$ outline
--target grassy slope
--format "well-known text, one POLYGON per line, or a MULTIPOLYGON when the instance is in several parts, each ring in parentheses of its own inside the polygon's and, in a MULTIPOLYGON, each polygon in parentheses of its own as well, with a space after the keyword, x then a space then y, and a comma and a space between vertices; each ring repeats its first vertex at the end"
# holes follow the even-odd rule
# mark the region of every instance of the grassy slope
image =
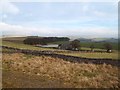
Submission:
MULTIPOLYGON (((22 43, 22 41, 27 37, 10 37, 8 38, 3 38, 3 42, 1 43, 4 45, 12 47, 20 48, 24 49, 37 50, 56 50, 59 51, 56 49, 45 48, 35 47, 30 45, 26 45, 22 43), (4 40, 12 40, 16 42, 12 42, 4 41, 4 40), (18 42, 19 42, 21 43, 15 43, 18 42)), ((65 52, 59 54, 62 54, 69 55, 82 57, 91 58, 108 58, 117 59, 118 57, 118 52, 116 51, 113 53, 75 53, 77 52, 71 53, 66 52, 68 53, 65 52)), ((106 51, 105 50, 100 48, 103 48, 103 44, 105 43, 99 43, 87 42, 89 43, 85 42, 81 42, 81 49, 84 50, 90 50, 89 46, 92 44, 94 44, 96 48, 94 50, 106 51)), ((49 44, 61 44, 67 42, 65 41, 59 41, 57 42, 53 42, 49 44)), ((113 47, 113 49, 117 49, 117 43, 111 43, 113 47)), ((62 51, 61 49, 60 51, 62 51)))
POLYGON ((2 40, 6 41, 10 41, 18 43, 23 43, 23 39, 24 41, 26 37, 5 37, 7 38, 2 38, 2 40))
POLYGON ((2 44, 4 46, 8 46, 18 48, 24 49, 37 50, 53 50, 55 49, 45 48, 35 47, 35 46, 23 44, 21 43, 12 43, 14 42, 3 41, 2 44))
MULTIPOLYGON (((18 43, 9 42, 5 41, 4 40, 2 44, 4 44, 2 45, 13 47, 25 49, 36 50, 49 50, 54 51, 52 50, 57 51, 65 51, 61 53, 56 52, 59 54, 62 54, 67 55, 76 56, 90 58, 105 58, 118 59, 118 52, 116 51, 112 53, 85 53, 75 52, 75 51, 72 53, 70 53, 65 50, 52 49, 48 48, 44 48, 36 47, 29 45, 22 44, 18 43)), ((82 48, 85 50, 86 49, 90 49, 88 48, 82 48)))
POLYGON ((26 37, 5 37, 7 38, 3 38, 3 40, 19 40, 23 41, 26 37))
MULTIPOLYGON (((91 44, 94 44, 95 48, 100 49, 104 49, 104 46, 105 42, 81 42, 81 47, 84 48, 91 49, 89 48, 91 44)), ((3 38, 3 40, 10 40, 14 42, 21 43, 23 43, 23 40, 27 37, 6 37, 8 38, 3 38)), ((48 44, 62 44, 67 42, 69 41, 58 41, 56 42, 52 42, 48 44)), ((109 43, 112 45, 113 49, 118 50, 118 43, 109 43)))
POLYGON ((57 87, 61 87, 80 88, 113 88, 118 87, 118 68, 114 66, 108 65, 105 64, 101 65, 78 63, 73 63, 66 61, 65 61, 62 59, 49 57, 43 56, 36 56, 14 53, 16 54, 5 54, 3 53, 3 75, 3 87, 14 88, 32 88, 49 87, 53 87, 53 88, 57 87), (27 77, 24 77, 25 76, 27 77), (50 82, 51 81, 53 82, 50 82))
POLYGON ((108 53, 80 53, 76 52, 72 53, 66 52, 63 52, 58 54, 61 54, 73 56, 83 57, 88 58, 98 58, 102 59, 103 58, 114 59, 118 59, 118 52, 108 53))
MULTIPOLYGON (((16 47, 16 48, 23 48, 23 49, 32 49, 32 50, 54 50, 54 49, 51 49, 51 48, 40 48, 40 47, 35 47, 31 45, 27 45, 22 43, 10 42, 9 41, 2 41, 2 45, 5 45, 5 46, 16 47)), ((81 48, 82 50, 92 50, 90 48, 84 47, 81 48)), ((101 51, 104 51, 104 49, 95 48, 95 50, 101 50, 101 51)), ((56 49, 55 50, 56 50, 56 49)))
MULTIPOLYGON (((105 42, 96 42, 98 43, 92 42, 81 42, 81 47, 88 47, 89 48, 91 44, 94 44, 95 48, 105 49, 104 48, 104 46, 105 42)), ((118 43, 114 43, 110 42, 111 46, 112 44, 113 49, 118 50, 118 43)))
MULTIPOLYGON (((89 48, 90 50, 89 46, 90 48, 90 45, 94 44, 95 48, 102 49, 104 49, 104 46, 105 42, 80 42, 82 48, 89 48)), ((114 43, 110 42, 111 46, 112 44, 113 49, 118 50, 118 43, 114 43)), ((50 44, 62 44, 68 41, 59 41, 57 42, 53 42, 50 44)))

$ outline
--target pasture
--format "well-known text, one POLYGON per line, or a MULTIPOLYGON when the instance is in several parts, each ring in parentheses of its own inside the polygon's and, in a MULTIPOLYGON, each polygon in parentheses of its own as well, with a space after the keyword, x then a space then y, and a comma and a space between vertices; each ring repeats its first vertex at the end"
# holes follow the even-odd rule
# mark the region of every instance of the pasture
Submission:
MULTIPOLYGON (((95 48, 95 49, 99 50, 103 49, 104 51, 104 46, 105 42, 80 42, 81 46, 81 47, 84 51, 84 49, 90 50, 90 45, 94 44, 95 48)), ((23 40, 27 39, 25 38, 27 37, 6 37, 8 38, 4 38, 1 40, 6 41, 18 43, 22 43, 23 45, 23 40)), ((118 50, 118 43, 109 42, 112 46, 114 50, 118 50)), ((58 41, 49 43, 47 44, 61 44, 69 42, 67 41, 58 41)))
POLYGON ((6 41, 2 41, 2 45, 5 46, 7 46, 17 48, 24 49, 37 50, 53 50, 55 49, 46 48, 36 47, 31 45, 27 45, 22 43, 18 43, 6 41))
MULTIPOLYGON (((25 49, 33 50, 44 51, 53 51, 58 54, 62 54, 67 55, 76 56, 88 58, 107 58, 114 59, 118 59, 118 51, 117 50, 113 50, 113 52, 111 53, 103 53, 97 52, 99 53, 92 52, 90 53, 86 52, 82 52, 72 51, 72 52, 68 50, 62 50, 58 49, 48 48, 36 47, 32 45, 28 45, 20 43, 11 42, 7 41, 3 41, 2 44, 3 46, 16 47, 14 48, 25 49)), ((101 51, 105 51, 105 49, 100 49, 96 48, 93 50, 101 51)), ((87 48, 83 47, 80 49, 85 50, 90 50, 90 48, 87 48)))
MULTIPOLYGON (((90 49, 90 45, 92 45, 92 44, 96 47, 94 48, 99 50, 100 49, 104 49, 104 44, 107 42, 80 42, 80 44, 83 49, 86 48, 87 48, 88 51, 90 49)), ((109 42, 112 46, 114 50, 118 50, 118 43, 117 42, 113 43, 114 42, 109 42)), ((53 42, 49 44, 60 44, 67 43, 67 41, 59 41, 57 42, 53 42)))
POLYGON ((6 41, 19 43, 23 43, 23 39, 24 40, 27 38, 25 37, 9 37, 5 38, 2 38, 3 41, 6 41))
POLYGON ((99 59, 105 58, 110 59, 114 59, 118 60, 118 52, 116 51, 117 52, 109 53, 104 52, 106 53, 101 53, 95 52, 97 53, 93 52, 88 53, 90 52, 86 53, 88 52, 61 52, 57 54, 62 54, 66 55, 75 56, 86 58, 101 58, 99 59))

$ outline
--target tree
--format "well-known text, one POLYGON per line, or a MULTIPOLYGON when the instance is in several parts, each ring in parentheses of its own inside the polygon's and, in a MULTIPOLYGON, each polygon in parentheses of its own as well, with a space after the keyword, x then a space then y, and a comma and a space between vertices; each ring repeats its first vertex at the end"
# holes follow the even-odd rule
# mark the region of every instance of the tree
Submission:
POLYGON ((94 47, 95 49, 94 44, 92 44, 90 45, 91 51, 94 51, 94 47))
POLYGON ((25 44, 36 45, 37 44, 46 45, 47 43, 59 41, 69 41, 69 38, 65 37, 40 37, 34 36, 30 36, 26 38, 23 42, 25 44))
POLYGON ((75 40, 71 42, 72 48, 74 50, 79 50, 80 46, 80 41, 76 39, 77 40, 75 40))
POLYGON ((104 46, 108 53, 111 52, 112 48, 112 45, 109 43, 105 43, 104 46))
POLYGON ((40 38, 35 38, 37 37, 32 38, 34 37, 28 37, 30 38, 26 38, 23 42, 24 44, 35 45, 37 44, 46 45, 46 42, 40 38))
POLYGON ((62 45, 63 44, 59 44, 58 47, 60 49, 62 45))

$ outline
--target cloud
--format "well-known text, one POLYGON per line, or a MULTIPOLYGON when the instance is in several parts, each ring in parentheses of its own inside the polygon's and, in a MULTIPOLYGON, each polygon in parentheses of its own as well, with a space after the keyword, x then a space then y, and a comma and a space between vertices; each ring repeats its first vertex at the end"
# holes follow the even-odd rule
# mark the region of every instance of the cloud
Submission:
POLYGON ((1 22, 0 23, 0 30, 2 30, 2 33, 7 35, 11 34, 9 35, 32 35, 36 33, 37 35, 37 33, 41 35, 46 35, 44 34, 48 35, 47 34, 52 32, 46 31, 51 29, 46 28, 36 28, 30 27, 26 27, 19 25, 14 25, 1 22))
MULTIPOLYGON (((120 0, 34 0, 34 2, 118 2, 120 0)), ((10 0, 10 1, 23 2, 33 2, 33 0, 10 0)))
POLYGON ((93 15, 94 14, 97 16, 103 17, 107 16, 107 14, 103 12, 97 11, 93 11, 93 15))
POLYGON ((5 13, 3 16, 3 18, 7 18, 8 17, 5 13))
POLYGON ((0 30, 2 30, 3 35, 12 35, 14 36, 19 35, 17 36, 22 35, 32 35, 47 36, 72 36, 85 37, 89 38, 90 37, 117 37, 118 33, 118 31, 117 30, 109 29, 111 28, 101 27, 97 26, 99 27, 94 26, 96 27, 81 27, 78 29, 72 29, 56 28, 43 27, 39 28, 29 27, 25 27, 18 25, 14 25, 3 23, 1 21, 0 26, 0 30))
POLYGON ((87 14, 92 15, 93 15, 93 18, 98 17, 103 17, 101 18, 108 16, 109 14, 105 12, 103 12, 104 10, 103 11, 97 10, 99 9, 95 6, 93 5, 96 5, 89 2, 85 2, 87 3, 83 3, 82 9, 82 13, 86 14, 84 15, 89 15, 87 14))
MULTIPOLYGON (((45 16, 45 19, 44 17, 40 16, 36 17, 36 12, 33 12, 27 13, 27 11, 23 11, 26 18, 23 18, 21 14, 19 17, 14 17, 10 19, 12 21, 9 21, 8 16, 9 16, 8 13, 11 14, 15 15, 19 13, 20 12, 19 8, 14 5, 14 3, 11 3, 7 1, 0 5, 2 5, 7 8, 3 8, 5 13, 4 15, 3 13, 3 18, 7 18, 8 19, 7 22, 12 23, 14 24, 0 23, 0 31, 1 29, 3 34, 18 35, 31 35, 50 36, 70 36, 70 35, 86 37, 116 37, 118 33, 117 30, 117 29, 109 27, 109 26, 107 27, 108 24, 113 25, 113 23, 112 22, 115 21, 115 18, 110 18, 110 14, 109 16, 104 10, 100 11, 99 10, 97 7, 89 3, 83 3, 80 8, 74 9, 72 5, 67 5, 72 7, 67 7, 62 9, 60 4, 60 7, 54 7, 56 8, 56 12, 53 8, 54 5, 53 5, 49 3, 51 5, 45 5, 43 8, 45 12, 43 12, 43 16, 45 16), (32 21, 26 22, 24 22, 28 20, 26 19, 31 19, 32 17, 33 19, 32 21), (102 20, 108 23, 102 23, 102 20), (17 24, 17 23, 22 25, 14 25, 17 24), (107 22, 109 19, 110 22, 107 22), (91 24, 92 25, 87 25, 87 24, 91 24), (35 18, 37 19, 34 20, 34 17, 35 18), (54 11, 55 12, 55 16, 54 13, 54 11), (38 19, 41 18, 42 17, 42 19, 38 19), (32 22, 33 24, 30 23, 32 22), (82 12, 81 10, 82 8, 82 12), (47 11, 47 15, 46 13, 47 11), (51 14, 52 12, 53 14, 51 14), (53 19, 52 17, 53 15, 53 19), (20 19, 20 23, 19 21, 20 19), (106 28, 105 26, 106 24, 106 28), (59 14, 56 14, 57 13, 59 14), (23 25, 25 26, 22 26, 23 25), (95 26, 92 26, 93 25, 95 26), (47 26, 49 27, 46 27, 47 26)), ((33 11, 36 10, 37 10, 32 7, 30 7, 29 9, 33 11), (30 9, 31 8, 33 8, 34 9, 30 9)), ((24 5, 21 6, 24 7, 24 5)), ((63 3, 63 5, 62 8, 64 5, 63 3)), ((39 15, 38 12, 37 14, 39 15)), ((27 7, 29 7, 28 5, 27 7)))
POLYGON ((18 14, 20 12, 17 6, 16 6, 12 3, 7 0, 2 0, 0 3, 0 13, 4 14, 2 13, 15 15, 18 14))
POLYGON ((115 2, 113 2, 109 2, 105 3, 101 2, 98 3, 97 1, 97 3, 93 2, 89 2, 83 3, 82 11, 84 11, 81 13, 86 13, 84 15, 90 16, 91 15, 94 19, 96 17, 101 18, 105 18, 103 19, 109 18, 110 19, 115 16, 115 18, 118 12, 117 8, 118 10, 118 2, 113 1, 115 2), (111 9, 108 9, 109 8, 111 9))
POLYGON ((90 9, 89 8, 88 6, 83 6, 83 11, 86 12, 90 9))
POLYGON ((104 27, 98 26, 99 27, 94 26, 96 27, 92 26, 94 27, 81 27, 78 29, 74 29, 64 30, 60 30, 57 32, 56 33, 60 35, 64 34, 62 35, 73 36, 83 37, 87 38, 92 37, 92 38, 99 37, 118 37, 117 34, 118 36, 118 31, 116 29, 112 29, 104 27))

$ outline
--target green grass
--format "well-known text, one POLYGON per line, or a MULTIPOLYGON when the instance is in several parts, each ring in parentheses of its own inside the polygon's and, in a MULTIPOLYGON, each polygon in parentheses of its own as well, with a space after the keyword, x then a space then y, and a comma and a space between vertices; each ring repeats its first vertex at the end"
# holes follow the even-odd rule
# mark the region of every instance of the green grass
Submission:
POLYGON ((1 50, 0 51, 0 52, 5 53, 14 53, 14 50, 9 49, 5 49, 5 48, 1 50))
POLYGON ((4 40, 21 40, 21 41, 25 39, 27 37, 7 37, 5 38, 1 38, 4 40))
MULTIPOLYGON (((67 51, 65 50, 61 50, 49 48, 45 48, 37 47, 30 45, 23 44, 22 41, 27 37, 11 37, 9 38, 3 38, 2 41, 3 39, 2 44, 4 46, 8 46, 22 49, 37 50, 49 50, 53 51, 51 50, 60 51, 67 51), (5 40, 10 40, 14 42, 7 41, 3 41, 5 40), (19 43, 20 42, 22 43, 19 43)), ((111 43, 112 47, 113 45, 114 52, 112 53, 81 53, 75 52, 71 53, 65 52, 59 53, 62 54, 68 55, 75 56, 90 58, 108 58, 117 59, 118 57, 118 52, 116 51, 118 48, 118 44, 116 43, 111 43)), ((89 48, 91 44, 94 44, 95 48, 94 50, 97 51, 95 50, 100 51, 107 51, 105 50, 103 44, 104 46, 104 42, 100 43, 99 41, 98 43, 92 42, 81 42, 81 50, 92 50, 89 48)), ((60 44, 68 42, 69 41, 59 41, 50 43, 48 44, 60 44)), ((1 42, 0 44, 1 46, 1 42)))
POLYGON ((2 40, 7 41, 9 41, 19 43, 23 43, 23 39, 24 40, 27 38, 25 37, 8 37, 6 38, 2 38, 2 40))
MULTIPOLYGON (((94 44, 95 48, 100 49, 104 49, 104 46, 105 42, 80 42, 82 48, 87 48, 91 49, 89 48, 91 44, 94 44)), ((27 37, 8 37, 6 38, 2 38, 3 41, 7 40, 8 41, 19 43, 23 43, 23 40, 27 37)), ((55 42, 51 42, 47 44, 62 44, 67 42, 69 41, 57 41, 55 42)), ((110 43, 112 46, 114 50, 118 50, 118 43, 114 43, 110 42, 110 43)))
MULTIPOLYGON (((105 49, 95 48, 94 47, 94 51, 107 51, 105 49)), ((91 50, 91 48, 87 47, 82 47, 79 49, 84 50, 91 50)))
MULTIPOLYGON (((104 49, 104 46, 105 42, 81 42, 81 47, 85 47, 89 48, 90 46, 90 45, 94 44, 95 48, 104 49)), ((118 43, 114 43, 110 42, 110 43, 112 46, 114 50, 118 50, 118 43)))
MULTIPOLYGON (((35 47, 35 46, 23 44, 10 42, 6 41, 3 41, 2 44, 3 46, 7 46, 12 47, 23 49, 36 50, 42 50, 46 51, 44 50, 57 51, 65 51, 61 53, 62 52, 58 52, 56 53, 60 54, 68 55, 81 57, 90 58, 107 58, 114 59, 118 59, 118 51, 114 50, 114 52, 110 53, 84 53, 73 51, 72 53, 68 52, 65 52, 68 50, 62 50, 47 48, 35 47)), ((83 47, 83 48, 80 49, 84 50, 90 50, 90 48, 88 48, 83 47)), ((99 50, 104 51, 104 49, 96 49, 94 50, 99 50)))
POLYGON ((104 58, 113 59, 118 59, 118 52, 116 51, 117 52, 109 53, 87 53, 73 52, 72 53, 66 52, 59 53, 57 54, 62 54, 66 55, 75 56, 87 58, 102 58, 100 59, 104 58))
POLYGON ((55 49, 45 48, 37 47, 30 45, 23 44, 19 43, 10 42, 6 41, 3 41, 2 44, 3 46, 7 46, 12 47, 23 49, 36 50, 53 50, 55 49))
MULTIPOLYGON (((105 42, 80 42, 81 47, 84 48, 89 48, 90 50, 89 46, 90 48, 90 45, 94 44, 94 47, 100 50, 105 48, 104 47, 105 42)), ((118 50, 118 43, 114 43, 110 42, 110 43, 112 46, 114 50, 118 50)), ((62 44, 67 42, 69 41, 59 41, 50 43, 51 44, 62 44)))

